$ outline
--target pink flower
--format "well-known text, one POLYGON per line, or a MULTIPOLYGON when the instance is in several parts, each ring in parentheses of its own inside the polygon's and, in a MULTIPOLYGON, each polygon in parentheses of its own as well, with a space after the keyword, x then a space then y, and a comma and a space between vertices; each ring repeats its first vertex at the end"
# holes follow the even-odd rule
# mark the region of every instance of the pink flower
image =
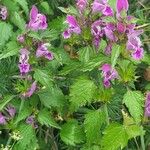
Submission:
POLYGON ((101 20, 98 20, 94 22, 91 27, 91 32, 94 37, 94 38, 93 42, 96 48, 98 48, 102 37, 103 37, 104 32, 102 26, 103 24, 101 20))
POLYGON ((47 24, 47 20, 45 15, 38 13, 38 10, 36 6, 32 6, 32 8, 30 12, 30 20, 28 25, 28 29, 29 28, 35 31, 39 30, 43 30, 47 29, 48 25, 47 24))
POLYGON ((111 41, 116 41, 117 39, 117 38, 114 33, 113 30, 112 30, 107 27, 104 28, 104 29, 106 37, 111 41))
POLYGON ((126 29, 126 25, 120 22, 117 23, 117 28, 118 32, 123 33, 125 33, 126 29))
POLYGON ((81 12, 85 9, 88 2, 86 1, 88 0, 78 0, 77 2, 77 6, 81 12))
POLYGON ((111 7, 106 3, 109 1, 105 0, 95 0, 92 5, 92 12, 94 13, 101 12, 103 15, 108 16, 113 16, 113 11, 111 7))
POLYGON ((25 39, 24 35, 20 35, 17 37, 17 41, 21 43, 24 43, 25 39))
POLYGON ((6 110, 12 118, 13 117, 14 117, 16 113, 16 111, 15 107, 11 106, 8 106, 6 109, 6 110))
POLYGON ((8 12, 6 7, 5 6, 1 6, 0 9, 0 17, 2 20, 6 20, 8 15, 8 12))
POLYGON ((34 81, 31 86, 28 90, 24 95, 24 97, 31 97, 36 90, 37 86, 37 82, 35 81, 34 81))
POLYGON ((124 11, 123 10, 127 12, 129 7, 128 0, 117 0, 117 13, 120 14, 122 12, 120 11, 124 11))
POLYGON ((49 60, 53 60, 53 53, 48 50, 47 44, 40 44, 36 52, 36 56, 37 58, 42 57, 44 57, 49 60))
POLYGON ((1 112, 0 115, 0 123, 1 125, 5 125, 6 123, 6 118, 1 112))
POLYGON ((144 52, 143 48, 137 48, 133 53, 132 51, 131 57, 132 55, 133 59, 137 60, 141 60, 144 56, 144 52))
POLYGON ((29 57, 29 51, 26 49, 24 48, 20 50, 20 55, 19 62, 19 66, 18 64, 20 71, 21 75, 23 75, 27 74, 30 70, 30 64, 28 63, 29 57))
POLYGON ((108 44, 105 49, 105 53, 106 55, 110 55, 112 50, 112 43, 108 43, 108 44))
POLYGON ((148 92, 146 96, 145 109, 145 116, 148 117, 150 116, 150 92, 148 92))
POLYGON ((68 29, 64 31, 63 36, 65 39, 70 38, 73 33, 80 34, 81 32, 80 26, 79 25, 75 17, 70 15, 68 15, 65 22, 67 23, 69 27, 68 28, 68 29))
POLYGON ((105 64, 99 69, 102 70, 102 77, 104 78, 103 83, 106 88, 109 88, 111 86, 110 81, 118 78, 118 74, 116 70, 111 67, 111 65, 107 64, 105 64))

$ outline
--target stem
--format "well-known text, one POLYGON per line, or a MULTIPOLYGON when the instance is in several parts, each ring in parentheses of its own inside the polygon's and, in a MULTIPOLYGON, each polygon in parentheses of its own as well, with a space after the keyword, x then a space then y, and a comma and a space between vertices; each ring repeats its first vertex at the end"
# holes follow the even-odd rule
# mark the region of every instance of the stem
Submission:
POLYGON ((141 141, 141 146, 142 150, 146 150, 145 146, 144 137, 143 132, 142 134, 143 130, 143 127, 141 125, 141 133, 140 137, 141 141))
POLYGON ((104 109, 106 117, 106 121, 107 125, 111 124, 109 122, 109 116, 107 107, 107 103, 104 104, 104 109))
POLYGON ((11 137, 10 136, 7 142, 6 145, 7 147, 11 142, 11 137))
POLYGON ((23 108, 25 100, 23 99, 21 99, 21 102, 19 110, 19 115, 20 113, 23 108))

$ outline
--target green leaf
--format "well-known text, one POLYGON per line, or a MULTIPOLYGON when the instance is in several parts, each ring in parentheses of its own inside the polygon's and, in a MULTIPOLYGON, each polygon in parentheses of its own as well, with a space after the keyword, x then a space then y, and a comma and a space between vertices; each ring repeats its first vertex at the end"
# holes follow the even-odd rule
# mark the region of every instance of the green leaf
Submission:
POLYGON ((22 16, 17 12, 14 12, 11 18, 11 20, 14 24, 15 25, 21 30, 24 31, 25 29, 25 25, 26 23, 22 16))
POLYGON ((95 143, 95 144, 99 142, 101 137, 101 133, 100 130, 103 123, 105 123, 105 115, 103 111, 99 110, 94 110, 92 111, 91 111, 85 115, 85 119, 84 123, 85 131, 87 139, 87 144, 89 144, 90 145, 95 143))
POLYGON ((113 123, 109 125, 106 129, 104 133, 104 135, 102 139, 102 149, 105 150, 118 150, 119 148, 122 149, 127 145, 128 141, 128 136, 124 127, 125 126, 120 125, 122 124, 115 123, 113 123))
POLYGON ((38 94, 40 98, 40 100, 43 104, 44 106, 48 108, 55 107, 60 108, 64 106, 65 102, 65 98, 63 94, 59 88, 53 88, 53 87, 50 89, 45 89, 39 92, 38 94))
POLYGON ((46 14, 53 15, 54 13, 52 9, 50 7, 48 3, 49 2, 44 1, 40 3, 42 4, 41 5, 44 10, 45 15, 46 14))
POLYGON ((57 8, 60 9, 63 13, 70 14, 78 16, 79 14, 77 10, 77 9, 72 6, 70 6, 66 8, 60 7, 57 8))
POLYGON ((86 78, 82 77, 82 78, 77 79, 71 87, 70 90, 70 98, 71 106, 71 110, 75 110, 79 108, 81 106, 83 106, 87 104, 87 103, 91 103, 93 100, 95 92, 97 88, 93 81, 90 80, 86 78))
POLYGON ((2 54, 0 54, 0 60, 5 58, 9 58, 8 57, 16 55, 18 52, 19 48, 18 44, 14 41, 10 41, 6 46, 7 49, 2 52, 2 54))
POLYGON ((22 8, 25 12, 27 17, 29 13, 29 12, 27 0, 16 0, 16 1, 22 8))
POLYGON ((124 97, 123 101, 129 110, 129 111, 131 115, 134 119, 136 122, 140 122, 141 120, 142 115, 143 117, 143 107, 145 98, 144 97, 142 93, 138 91, 127 91, 127 92, 124 96, 124 97))
POLYGON ((0 103, 0 111, 2 111, 5 106, 12 100, 13 100, 15 96, 13 95, 8 95, 4 97, 5 98, 1 100, 0 103))
POLYGON ((79 60, 82 62, 87 63, 94 54, 94 51, 93 50, 90 46, 86 46, 88 47, 85 47, 79 50, 78 55, 79 53, 79 60))
POLYGON ((21 121, 25 119, 29 116, 31 115, 32 111, 33 110, 29 107, 28 103, 25 103, 21 111, 16 118, 15 123, 16 124, 17 124, 21 121))
POLYGON ((7 42, 12 35, 12 26, 9 24, 4 22, 0 22, 0 46, 5 44, 5 42, 7 42))
POLYGON ((21 125, 20 125, 18 129, 22 138, 22 139, 19 140, 16 144, 14 150, 20 150, 18 149, 23 150, 27 150, 28 148, 26 147, 30 147, 30 149, 35 149, 37 145, 35 145, 36 143, 35 141, 37 141, 36 138, 35 130, 34 129, 31 125, 23 124, 21 125), (34 144, 33 143, 34 141, 34 144))
POLYGON ((99 67, 102 63, 107 62, 108 62, 108 58, 103 55, 99 55, 95 57, 90 60, 78 69, 80 69, 80 70, 84 72, 91 71, 97 67, 99 67))
POLYGON ((38 120, 40 124, 45 125, 48 127, 52 127, 60 129, 60 127, 55 121, 53 117, 52 117, 47 109, 44 109, 40 111, 38 115, 38 120))
POLYGON ((53 81, 51 78, 51 77, 46 70, 35 69, 34 78, 35 80, 40 82, 43 86, 47 86, 46 87, 51 89, 52 85, 52 81, 53 81))
POLYGON ((116 10, 116 5, 117 1, 115 0, 111 0, 107 3, 109 4, 112 9, 113 7, 113 10, 116 10))
POLYGON ((63 142, 65 142, 65 144, 75 146, 77 144, 84 142, 84 133, 82 127, 77 124, 79 123, 75 120, 71 120, 69 121, 63 125, 60 133, 60 136, 63 142))
POLYGON ((111 61, 112 67, 116 67, 115 66, 117 62, 117 60, 119 56, 121 51, 120 50, 120 46, 118 45, 114 45, 112 49, 111 56, 111 61))

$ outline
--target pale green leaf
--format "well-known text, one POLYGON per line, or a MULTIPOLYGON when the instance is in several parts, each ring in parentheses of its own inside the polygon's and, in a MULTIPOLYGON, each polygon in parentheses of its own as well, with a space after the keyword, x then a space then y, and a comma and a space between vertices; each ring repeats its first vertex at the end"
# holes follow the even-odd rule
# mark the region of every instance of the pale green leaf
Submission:
POLYGON ((64 142, 68 145, 76 146, 74 145, 84 142, 84 133, 82 127, 77 124, 79 123, 75 120, 71 120, 69 121, 63 125, 60 133, 60 136, 63 142, 64 142))
POLYGON ((117 123, 113 123, 109 125, 106 129, 104 133, 104 135, 102 139, 102 150, 118 150, 119 148, 122 149, 127 145, 128 141, 128 136, 124 127, 125 126, 123 126, 120 124, 117 123))
POLYGON ((84 124, 87 141, 87 144, 95 144, 99 142, 101 137, 101 132, 100 130, 103 123, 105 123, 105 115, 103 111, 99 110, 98 110, 93 111, 95 110, 91 111, 85 115, 85 119, 84 124))
POLYGON ((135 120, 136 122, 140 122, 141 120, 142 115, 143 117, 143 107, 145 98, 144 97, 142 93, 138 91, 127 91, 127 92, 124 96, 124 97, 123 101, 129 110, 129 111, 131 115, 135 120))
POLYGON ((12 35, 12 26, 9 24, 4 22, 0 22, 0 46, 5 44, 5 42, 7 42, 12 35))
POLYGON ((91 103, 93 101, 95 92, 97 88, 93 81, 83 77, 78 79, 77 79, 71 87, 70 90, 70 98, 71 106, 71 110, 75 110, 82 106, 86 105, 87 103, 91 103))
POLYGON ((116 67, 115 66, 117 62, 117 60, 120 54, 121 50, 120 51, 120 46, 118 45, 114 45, 112 49, 111 56, 111 61, 112 67, 116 67))
POLYGON ((60 127, 56 122, 47 109, 44 109, 40 111, 38 115, 38 120, 40 124, 45 125, 48 127, 52 127, 60 129, 60 127))

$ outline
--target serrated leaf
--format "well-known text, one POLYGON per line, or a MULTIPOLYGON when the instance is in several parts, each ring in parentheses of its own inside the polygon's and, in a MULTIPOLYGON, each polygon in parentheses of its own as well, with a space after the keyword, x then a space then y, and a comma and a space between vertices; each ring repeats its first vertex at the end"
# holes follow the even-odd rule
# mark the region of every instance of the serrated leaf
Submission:
POLYGON ((16 0, 16 1, 22 8, 25 12, 28 17, 29 12, 28 5, 28 4, 26 0, 16 0))
POLYGON ((102 139, 102 149, 105 150, 118 150, 120 148, 122 149, 127 145, 128 141, 128 136, 124 127, 125 126, 120 125, 122 124, 115 123, 113 123, 109 125, 106 129, 104 133, 104 135, 102 139))
POLYGON ((39 92, 38 94, 40 98, 40 100, 44 106, 48 108, 55 107, 59 108, 63 107, 65 102, 65 98, 63 94, 59 88, 53 88, 53 87, 50 89, 45 89, 39 92))
POLYGON ((75 120, 71 120, 69 121, 63 125, 60 133, 60 136, 63 142, 64 142, 68 145, 76 146, 74 145, 84 142, 84 137, 85 139, 83 129, 82 130, 81 126, 79 126, 77 121, 75 120))
POLYGON ((71 106, 71 110, 75 110, 81 106, 83 106, 87 104, 87 103, 91 103, 93 100, 95 92, 97 88, 93 81, 90 80, 86 78, 82 77, 82 78, 77 79, 74 83, 70 88, 70 98, 71 106))
POLYGON ((13 56, 17 54, 19 50, 19 47, 17 43, 13 41, 10 41, 6 46, 7 49, 2 52, 2 54, 0 54, 0 60, 6 58, 11 57, 9 56, 13 56))
POLYGON ((22 138, 22 139, 17 142, 14 149, 17 150, 27 150, 27 147, 30 147, 30 149, 35 149, 35 146, 37 145, 33 145, 32 141, 36 141, 36 136, 34 128, 30 125, 25 124, 21 124, 23 125, 20 125, 18 129, 22 138))
POLYGON ((90 144, 95 144, 99 142, 101 137, 101 133, 100 129, 102 125, 105 121, 105 116, 104 112, 103 112, 100 110, 95 110, 94 112, 94 110, 90 112, 85 115, 85 119, 84 124, 87 141, 87 144, 92 145, 90 144))
POLYGON ((127 92, 124 96, 123 103, 125 103, 125 104, 129 110, 129 111, 131 115, 134 119, 136 122, 140 122, 141 120, 142 115, 143 117, 143 111, 144 99, 145 99, 142 93, 138 91, 127 91, 127 92))
POLYGON ((50 74, 47 74, 49 73, 45 70, 35 69, 34 74, 34 79, 39 82, 44 86, 46 86, 46 87, 51 89, 52 85, 52 81, 53 81, 51 78, 50 74))
POLYGON ((11 18, 11 20, 14 24, 15 25, 21 30, 24 31, 26 28, 25 29, 26 23, 24 19, 18 12, 14 12, 11 18))
POLYGON ((5 106, 12 100, 13 100, 15 96, 13 95, 8 95, 4 97, 0 102, 0 111, 2 111, 5 106))
POLYGON ((7 42, 12 35, 12 26, 9 24, 4 22, 0 22, 0 46, 4 45, 5 43, 6 42, 7 42))
POLYGON ((16 118, 15 123, 16 124, 17 124, 21 121, 26 119, 27 117, 31 115, 32 111, 32 110, 29 106, 29 105, 25 103, 21 111, 16 118))
POLYGON ((40 111, 38 115, 38 120, 40 124, 45 125, 48 127, 52 127, 60 129, 60 127, 56 122, 53 117, 52 117, 47 109, 44 109, 40 111))
POLYGON ((121 50, 119 49, 122 48, 118 45, 114 45, 112 49, 111 56, 111 61, 112 67, 116 67, 115 66, 117 62, 117 60, 120 54, 121 50))

